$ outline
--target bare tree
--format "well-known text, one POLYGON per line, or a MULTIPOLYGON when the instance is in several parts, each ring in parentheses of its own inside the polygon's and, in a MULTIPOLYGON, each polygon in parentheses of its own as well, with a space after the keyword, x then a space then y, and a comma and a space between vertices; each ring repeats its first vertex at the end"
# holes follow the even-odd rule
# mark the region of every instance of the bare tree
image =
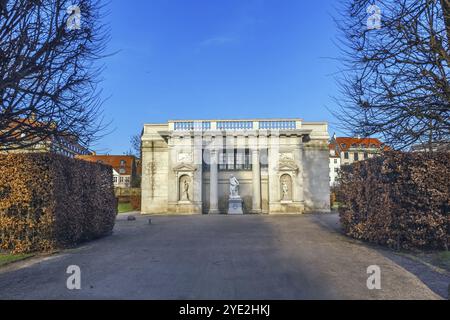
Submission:
POLYGON ((107 38, 107 31, 101 23, 101 14, 103 7, 98 0, 79 0, 77 6, 71 6, 72 2, 65 0, 0 0, 0 149, 7 150, 25 148, 50 138, 69 136, 78 138, 80 143, 87 146, 98 137, 104 126, 100 110, 101 104, 97 87, 98 79, 101 69, 96 62, 102 56, 107 38))
POLYGON ((134 135, 130 138, 131 147, 131 150, 128 152, 132 155, 133 155, 139 159, 141 159, 141 136, 138 134, 134 135))
POLYGON ((341 47, 345 64, 345 69, 339 81, 342 97, 337 99, 340 108, 335 114, 345 129, 354 135, 369 136, 376 135, 395 148, 404 149, 415 144, 428 145, 430 150, 433 142, 449 141, 450 135, 450 41, 450 0, 347 0, 342 18, 337 21, 342 32, 341 47), (368 24, 374 13, 373 8, 381 9, 381 28, 369 28, 368 24))

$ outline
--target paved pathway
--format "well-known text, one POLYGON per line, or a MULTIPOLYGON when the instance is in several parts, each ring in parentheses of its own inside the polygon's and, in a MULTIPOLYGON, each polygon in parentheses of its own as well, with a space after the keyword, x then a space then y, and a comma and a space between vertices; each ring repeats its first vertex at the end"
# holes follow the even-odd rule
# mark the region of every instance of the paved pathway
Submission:
POLYGON ((126 221, 124 216, 119 218, 113 235, 45 259, 35 259, 0 270, 0 299, 56 298, 91 299, 251 299, 433 299, 440 298, 416 277, 376 250, 340 235, 332 226, 335 220, 331 215, 316 214, 299 216, 276 216, 256 215, 234 216, 221 215, 173 216, 152 216, 152 225, 148 224, 149 217, 139 216, 136 221, 126 221), (77 265, 82 269, 82 290, 71 291, 66 288, 66 268, 70 265, 77 265), (369 265, 378 265, 381 269, 381 290, 368 290, 366 284, 367 277, 366 270, 369 265))

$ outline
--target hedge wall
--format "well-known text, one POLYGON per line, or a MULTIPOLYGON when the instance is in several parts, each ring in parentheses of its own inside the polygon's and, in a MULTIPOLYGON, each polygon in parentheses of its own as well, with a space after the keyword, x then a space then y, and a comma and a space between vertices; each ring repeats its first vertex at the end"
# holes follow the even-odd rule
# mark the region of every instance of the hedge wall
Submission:
POLYGON ((100 237, 111 233, 114 226, 117 209, 117 205, 114 195, 112 171, 110 166, 72 159, 58 155, 50 154, 30 154, 22 154, 0 155, 0 249, 16 253, 46 251, 69 246, 100 237))
POLYGON ((448 249, 450 241, 450 153, 436 153, 432 154, 418 153, 387 152, 383 156, 341 167, 340 182, 337 195, 341 205, 339 209, 341 223, 346 234, 352 237, 400 249, 422 248, 437 249, 448 249))

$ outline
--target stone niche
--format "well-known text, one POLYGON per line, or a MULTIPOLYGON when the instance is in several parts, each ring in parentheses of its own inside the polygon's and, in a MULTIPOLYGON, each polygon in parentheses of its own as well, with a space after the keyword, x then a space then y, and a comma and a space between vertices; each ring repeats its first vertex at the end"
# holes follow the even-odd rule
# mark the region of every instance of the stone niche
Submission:
POLYGON ((283 173, 280 178, 280 199, 281 203, 287 203, 292 202, 293 196, 292 190, 293 190, 292 178, 290 174, 286 173, 283 173))
POLYGON ((194 165, 190 164, 182 163, 173 168, 176 178, 175 182, 177 187, 176 189, 177 199, 177 203, 173 205, 169 208, 171 212, 183 214, 198 213, 199 209, 196 204, 194 200, 194 193, 196 192, 194 182, 194 174, 197 169, 194 165))
POLYGON ((178 192, 178 201, 181 203, 189 203, 193 200, 192 193, 192 189, 193 185, 192 184, 192 180, 191 176, 187 174, 183 174, 179 179, 178 192))
POLYGON ((296 214, 304 212, 304 202, 302 198, 302 189, 301 191, 302 179, 300 169, 294 156, 291 152, 283 152, 279 154, 279 161, 278 166, 276 169, 276 180, 272 187, 276 188, 277 192, 275 193, 276 197, 275 201, 271 201, 270 209, 271 213, 279 213, 283 214, 288 213, 296 214))

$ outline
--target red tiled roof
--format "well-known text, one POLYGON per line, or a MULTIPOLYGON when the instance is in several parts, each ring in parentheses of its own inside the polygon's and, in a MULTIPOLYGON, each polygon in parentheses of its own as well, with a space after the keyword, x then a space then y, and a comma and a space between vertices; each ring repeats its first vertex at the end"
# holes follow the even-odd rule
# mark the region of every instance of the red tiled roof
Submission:
MULTIPOLYGON (((389 147, 385 146, 381 141, 376 138, 363 138, 341 137, 337 137, 335 140, 340 150, 344 152, 349 150, 351 148, 381 148, 388 151, 389 147)), ((331 144, 330 145, 330 149, 333 149, 337 146, 333 143, 331 144)))
POLYGON ((118 155, 77 155, 76 158, 87 161, 106 164, 112 166, 119 174, 124 175, 132 175, 133 169, 134 164, 136 160, 134 156, 118 155), (122 160, 126 162, 122 167, 121 162, 122 160), (126 170, 121 172, 120 169, 126 170))

